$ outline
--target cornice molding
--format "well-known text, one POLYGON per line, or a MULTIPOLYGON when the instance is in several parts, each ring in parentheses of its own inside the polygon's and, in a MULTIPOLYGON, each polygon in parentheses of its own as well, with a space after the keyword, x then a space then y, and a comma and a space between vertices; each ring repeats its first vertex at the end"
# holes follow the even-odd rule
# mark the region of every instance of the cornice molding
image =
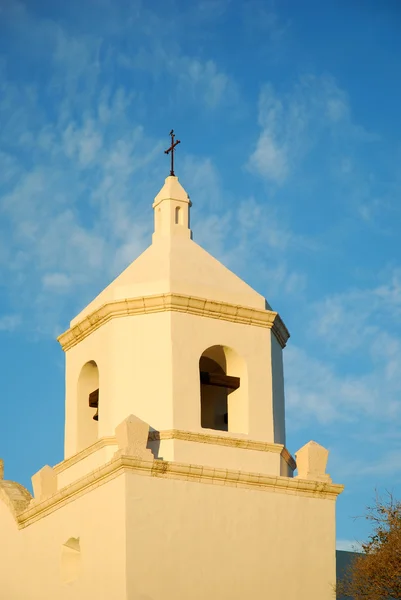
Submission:
POLYGON ((277 312, 253 308, 178 294, 170 293, 122 300, 106 303, 88 315, 57 338, 65 352, 77 344, 101 326, 114 318, 147 314, 167 311, 182 312, 198 316, 224 320, 226 321, 271 329, 283 349, 289 337, 289 332, 277 312))
MULTIPOLYGON (((149 431, 148 441, 154 441, 175 439, 179 440, 223 446, 233 447, 258 451, 279 453, 294 472, 296 468, 296 462, 285 446, 280 444, 265 442, 234 436, 226 436, 200 432, 193 432, 184 430, 172 429, 171 430, 153 431, 149 431)), ((91 445, 54 466, 54 471, 58 474, 73 466, 100 449, 110 446, 117 446, 117 441, 115 436, 108 436, 99 439, 91 445)))
POLYGON ((57 464, 53 468, 56 474, 60 473, 74 465, 95 452, 103 448, 112 445, 116 445, 117 447, 117 442, 115 436, 107 436, 99 439, 88 447, 64 460, 57 464))
POLYGON ((172 430, 154 431, 149 431, 149 441, 176 439, 186 441, 239 448, 264 452, 270 452, 279 453, 294 472, 296 468, 296 462, 284 445, 280 444, 265 442, 234 436, 226 436, 215 434, 186 431, 185 430, 171 429, 172 430))
POLYGON ((279 476, 271 476, 254 473, 213 468, 196 465, 171 462, 160 460, 148 461, 129 456, 120 456, 112 459, 109 463, 74 482, 65 487, 49 498, 41 502, 31 504, 28 509, 21 512, 17 515, 18 528, 24 528, 28 526, 95 488, 108 482, 125 472, 144 476, 189 481, 205 484, 219 485, 270 492, 299 495, 323 499, 335 500, 343 490, 344 486, 325 482, 297 479, 279 476))

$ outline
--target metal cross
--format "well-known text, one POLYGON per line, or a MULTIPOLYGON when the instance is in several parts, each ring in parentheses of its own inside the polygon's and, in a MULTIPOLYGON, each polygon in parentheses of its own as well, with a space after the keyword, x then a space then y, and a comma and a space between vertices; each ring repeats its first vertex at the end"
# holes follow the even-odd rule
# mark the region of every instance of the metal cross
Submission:
POLYGON ((165 154, 169 154, 171 151, 171 163, 170 176, 174 176, 174 150, 176 146, 180 143, 180 140, 174 141, 175 136, 174 131, 175 130, 171 130, 170 134, 171 138, 171 145, 166 151, 165 149, 165 154))

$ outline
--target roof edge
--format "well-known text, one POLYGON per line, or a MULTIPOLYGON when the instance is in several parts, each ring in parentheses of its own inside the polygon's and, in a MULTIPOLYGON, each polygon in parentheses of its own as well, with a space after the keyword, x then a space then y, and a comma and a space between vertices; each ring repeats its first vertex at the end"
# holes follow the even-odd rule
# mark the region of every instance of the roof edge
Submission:
POLYGON ((284 348, 290 336, 289 332, 279 314, 274 311, 258 309, 217 301, 212 301, 202 298, 170 293, 122 300, 106 303, 85 317, 63 333, 57 338, 63 350, 67 351, 104 324, 114 318, 141 315, 166 311, 185 312, 193 315, 212 318, 271 329, 281 347, 284 348))

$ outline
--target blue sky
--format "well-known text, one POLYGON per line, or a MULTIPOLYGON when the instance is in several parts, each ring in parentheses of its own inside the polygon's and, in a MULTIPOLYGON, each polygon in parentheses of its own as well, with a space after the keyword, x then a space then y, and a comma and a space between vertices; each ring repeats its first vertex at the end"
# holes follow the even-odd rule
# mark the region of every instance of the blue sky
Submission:
POLYGON ((288 446, 293 453, 311 438, 330 449, 329 471, 335 481, 347 486, 338 501, 338 536, 340 548, 367 535, 366 524, 352 517, 362 514, 378 489, 401 494, 401 260, 400 256, 401 130, 399 107, 401 103, 401 8, 397 0, 341 0, 315 1, 201 0, 195 3, 181 1, 91 0, 60 3, 49 0, 0 0, 0 454, 5 460, 5 477, 30 485, 30 476, 45 464, 53 464, 62 459, 64 406, 64 356, 54 338, 68 327, 69 320, 150 243, 152 224, 151 203, 169 170, 163 151, 173 126, 182 142, 177 154, 176 171, 192 199, 194 239, 257 289, 279 311, 292 335, 285 352, 288 446))

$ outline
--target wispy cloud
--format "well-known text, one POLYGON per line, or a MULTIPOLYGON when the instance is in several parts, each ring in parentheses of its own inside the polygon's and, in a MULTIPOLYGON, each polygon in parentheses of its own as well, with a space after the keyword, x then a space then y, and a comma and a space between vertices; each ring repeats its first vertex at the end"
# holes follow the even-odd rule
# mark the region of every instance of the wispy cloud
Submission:
POLYGON ((341 421, 348 422, 359 422, 362 417, 371 417, 386 421, 398 418, 401 413, 400 392, 400 376, 395 380, 389 381, 384 378, 383 369, 379 367, 362 374, 340 371, 335 361, 318 359, 312 354, 292 345, 286 350, 287 404, 292 413, 297 416, 298 426, 312 419, 324 424, 341 421))
POLYGON ((289 384, 287 391, 288 402, 301 418, 314 418, 322 422, 358 420, 363 414, 377 419, 391 421, 401 415, 401 375, 400 366, 401 344, 400 340, 401 310, 401 281, 399 269, 395 269, 388 275, 388 280, 373 288, 353 289, 323 299, 312 304, 309 311, 311 327, 309 337, 320 351, 320 356, 293 346, 287 349, 286 355, 289 384), (344 356, 350 357, 345 365, 342 360, 344 356), (353 355, 357 357, 358 361, 352 360, 353 355))
MULTIPOLYGON (((197 220, 195 239, 226 265, 250 283, 258 281, 258 288, 261 293, 274 300, 277 296, 277 292, 300 295, 306 287, 307 277, 306 273, 290 266, 289 257, 291 253, 309 253, 314 251, 313 240, 294 232, 286 220, 279 217, 279 212, 273 203, 266 200, 257 200, 252 196, 241 200, 237 198, 231 204, 225 194, 223 205, 219 205, 219 199, 224 195, 220 188, 213 185, 209 198, 215 198, 213 211, 197 220)), ((203 192, 207 194, 208 187, 203 192)), ((214 176, 211 181, 215 182, 214 176)))
POLYGON ((44 275, 42 280, 44 289, 52 292, 60 293, 64 293, 70 289, 72 282, 70 277, 63 273, 54 272, 56 273, 48 273, 44 275))
MULTIPOLYGON (((151 187, 143 178, 137 176, 139 168, 152 159, 158 143, 150 138, 143 140, 142 128, 128 126, 128 112, 131 107, 130 99, 120 89, 107 97, 100 87, 99 101, 81 117, 77 114, 72 98, 52 119, 47 114, 38 120, 42 108, 39 98, 34 104, 21 102, 19 110, 25 123, 24 136, 19 135, 19 125, 13 126, 13 108, 4 104, 0 107, 2 118, 9 126, 2 131, 1 140, 4 149, 1 160, 5 167, 0 175, 3 240, 7 240, 6 252, 0 254, 0 268, 4 274, 7 270, 14 272, 10 287, 21 285, 30 290, 29 296, 43 297, 42 292, 77 295, 78 288, 85 289, 89 280, 95 285, 111 277, 129 261, 127 249, 137 254, 144 247, 144 238, 149 232, 150 222, 144 220, 144 211, 151 187), (131 188, 136 188, 135 203, 131 198, 131 188), (22 280, 17 276, 19 272, 25 274, 22 280), (86 215, 89 207, 91 216, 89 220, 86 215), (29 159, 24 156, 29 150, 29 159)), ((16 92, 16 86, 11 81, 5 86, 12 97, 16 92)), ((23 303, 24 294, 19 297, 18 302, 23 303)))
POLYGON ((21 323, 21 319, 22 320, 20 315, 10 314, 12 315, 0 315, 0 331, 6 331, 10 332, 13 331, 18 328, 21 323))
POLYGON ((211 109, 213 109, 221 105, 236 105, 239 99, 239 94, 237 86, 230 76, 218 69, 216 63, 210 59, 205 62, 200 61, 199 59, 184 57, 175 62, 173 68, 177 70, 179 81, 178 94, 191 94, 192 100, 202 103, 211 109))
POLYGON ((289 151, 287 138, 291 131, 284 131, 286 117, 284 110, 283 102, 279 99, 271 85, 266 85, 261 92, 259 100, 259 124, 261 128, 261 132, 254 151, 251 156, 248 164, 249 168, 270 179, 276 182, 281 182, 287 177, 289 169, 289 151))
POLYGON ((176 83, 176 87, 171 87, 163 100, 172 105, 177 103, 178 99, 194 104, 205 109, 213 110, 219 107, 232 107, 236 108, 240 100, 239 90, 234 79, 220 68, 212 58, 202 60, 197 57, 182 54, 180 50, 168 45, 162 47, 159 41, 154 47, 142 48, 133 55, 120 54, 118 63, 128 69, 141 70, 153 75, 157 82, 164 74, 168 74, 176 83))
POLYGON ((375 349, 380 341, 380 353, 388 358, 399 350, 394 345, 397 341, 392 339, 392 332, 396 326, 401 324, 401 271, 398 267, 389 272, 387 281, 372 288, 352 289, 328 297, 314 304, 316 319, 316 332, 339 353, 348 353, 359 347, 369 347, 373 355, 380 359, 375 349))
POLYGON ((352 121, 351 110, 347 94, 337 84, 334 79, 328 76, 317 77, 309 75, 302 77, 290 92, 280 93, 269 83, 264 85, 259 95, 259 119, 260 133, 247 164, 250 170, 277 184, 283 184, 315 145, 324 138, 331 144, 340 137, 349 141, 377 139, 352 121))
MULTIPOLYGON (((161 89, 168 90, 167 96, 179 98, 180 106, 196 106, 197 113, 235 105, 238 100, 238 89, 234 79, 211 58, 182 51, 177 35, 173 44, 169 34, 176 29, 174 19, 166 19, 138 3, 131 1, 127 17, 138 34, 128 33, 125 44, 113 46, 114 33, 124 34, 126 23, 113 4, 105 0, 100 7, 90 35, 63 22, 39 17, 20 1, 3 8, 3 16, 16 43, 22 39, 34 49, 32 60, 39 59, 43 69, 43 81, 29 83, 29 76, 19 80, 0 60, 0 115, 3 126, 0 135, 0 209, 1 213, 0 274, 12 273, 9 291, 22 311, 25 295, 17 292, 22 286, 30 291, 29 298, 36 298, 39 318, 44 314, 50 319, 49 310, 43 311, 43 304, 49 307, 52 295, 57 294, 57 314, 52 317, 59 321, 66 306, 73 312, 121 270, 145 248, 152 226, 151 201, 162 181, 158 169, 163 145, 142 125, 153 112, 143 100, 143 77, 153 76, 155 86, 167 75, 170 84, 162 83, 161 89), (114 86, 113 79, 116 71, 124 73, 114 86), (137 25, 145 22, 154 24, 148 29, 137 25)), ((196 9, 204 22, 215 19, 227 9, 227 3, 206 0, 196 9)), ((201 198, 206 168, 217 183, 217 172, 206 157, 201 178, 195 158, 188 169, 196 178, 201 198)), ((187 25, 191 26, 194 11, 187 11, 187 25)))
POLYGON ((358 477, 366 477, 371 478, 373 477, 388 478, 392 476, 395 478, 401 474, 401 463, 400 459, 401 451, 401 446, 393 450, 387 451, 374 459, 369 461, 365 461, 361 460, 353 462, 349 465, 344 466, 345 470, 347 470, 349 475, 355 476, 356 472, 358 477), (354 467, 351 474, 350 469, 351 465, 354 467))

